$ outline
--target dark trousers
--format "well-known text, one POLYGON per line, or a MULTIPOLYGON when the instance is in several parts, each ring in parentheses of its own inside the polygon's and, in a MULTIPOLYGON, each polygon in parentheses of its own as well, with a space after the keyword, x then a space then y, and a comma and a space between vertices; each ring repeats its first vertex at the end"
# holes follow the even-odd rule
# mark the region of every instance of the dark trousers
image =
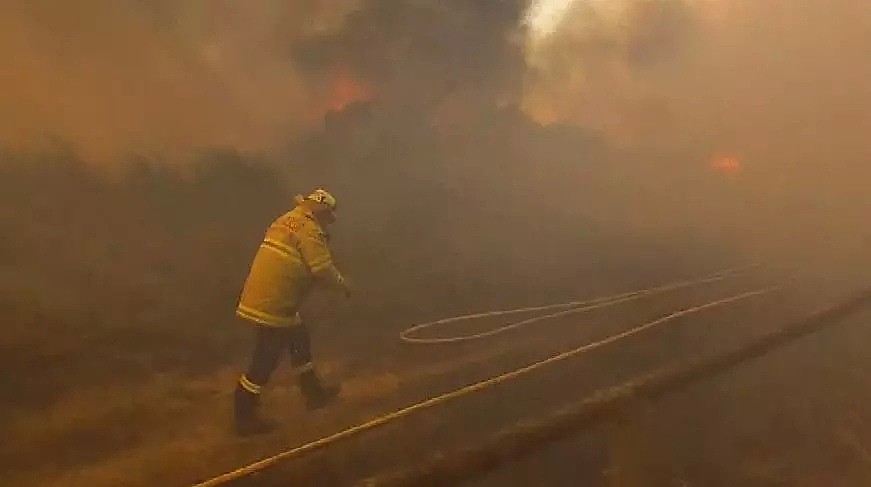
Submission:
POLYGON ((252 394, 259 394, 262 386, 266 385, 277 366, 280 357, 285 350, 289 353, 292 365, 299 373, 309 375, 312 370, 311 341, 307 328, 303 324, 289 327, 277 327, 257 326, 256 341, 250 364, 246 373, 240 380, 240 386, 252 394))

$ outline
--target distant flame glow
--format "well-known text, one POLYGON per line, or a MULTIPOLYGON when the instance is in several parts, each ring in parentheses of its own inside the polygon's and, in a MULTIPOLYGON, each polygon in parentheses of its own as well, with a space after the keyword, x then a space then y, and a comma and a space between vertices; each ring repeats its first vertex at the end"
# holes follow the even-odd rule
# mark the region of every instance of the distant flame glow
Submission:
POLYGON ((712 169, 723 174, 735 174, 740 173, 743 169, 742 163, 737 157, 729 156, 725 156, 721 157, 718 157, 713 160, 711 164, 712 169))
POLYGON ((341 66, 334 70, 331 82, 329 93, 327 108, 333 111, 341 111, 351 104, 357 102, 370 100, 373 95, 372 90, 367 86, 355 78, 348 68, 341 66))

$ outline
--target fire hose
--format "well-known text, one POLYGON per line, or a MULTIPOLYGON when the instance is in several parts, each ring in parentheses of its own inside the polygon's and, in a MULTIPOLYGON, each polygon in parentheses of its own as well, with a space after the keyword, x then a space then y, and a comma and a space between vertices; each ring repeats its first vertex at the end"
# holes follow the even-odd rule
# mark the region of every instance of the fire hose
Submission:
MULTIPOLYGON (((336 433, 282 452, 194 485, 194 487, 215 487, 254 474, 280 462, 299 457, 412 414, 478 391, 509 381, 550 365, 624 339, 652 328, 661 326, 676 319, 706 310, 777 291, 778 286, 769 286, 737 294, 673 312, 597 341, 554 355, 519 368, 457 389, 379 416, 336 433)), ((544 320, 588 311, 670 291, 720 281, 740 274, 744 269, 730 269, 706 277, 678 282, 597 298, 560 304, 474 314, 445 319, 413 326, 401 333, 402 341, 421 344, 454 342, 478 339, 494 335, 544 320), (414 332, 439 325, 485 317, 500 316, 537 311, 548 311, 562 308, 557 312, 517 322, 477 334, 443 338, 419 338, 409 336, 414 332)))
POLYGON ((683 389, 702 380, 722 374, 741 364, 761 357, 782 346, 842 322, 847 318, 871 306, 871 289, 867 289, 846 300, 788 324, 782 328, 729 351, 709 357, 698 358, 659 369, 619 385, 598 391, 575 403, 559 409, 544 417, 515 424, 498 432, 480 444, 437 455, 415 465, 363 480, 359 485, 367 487, 411 487, 456 485, 479 476, 499 466, 518 459, 546 445, 580 432, 623 411, 631 403, 640 399, 651 400, 683 389))
POLYGON ((685 288, 721 281, 744 272, 747 268, 737 268, 722 271, 706 277, 676 282, 614 295, 564 303, 507 310, 492 311, 447 318, 416 325, 409 328, 400 333, 400 339, 406 343, 419 344, 433 344, 452 343, 475 340, 490 337, 525 326, 547 320, 590 311, 636 300, 654 295, 685 288), (448 337, 427 338, 413 336, 417 332, 447 324, 499 316, 507 316, 524 313, 549 311, 557 309, 563 310, 512 323, 493 329, 478 333, 448 337))

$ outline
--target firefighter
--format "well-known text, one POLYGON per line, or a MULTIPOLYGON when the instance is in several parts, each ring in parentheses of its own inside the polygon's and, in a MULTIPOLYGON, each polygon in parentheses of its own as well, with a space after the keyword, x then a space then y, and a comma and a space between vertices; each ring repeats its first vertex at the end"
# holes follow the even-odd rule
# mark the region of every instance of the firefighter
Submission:
POLYGON ((350 288, 332 260, 326 228, 335 221, 336 200, 328 191, 317 189, 306 197, 295 196, 296 207, 275 220, 270 226, 255 256, 236 311, 237 315, 256 326, 256 341, 249 368, 240 378, 234 392, 235 422, 237 433, 244 436, 269 432, 276 426, 259 415, 260 394, 277 364, 280 356, 286 349, 298 376, 298 382, 308 409, 323 407, 338 395, 339 387, 324 385, 313 367, 309 334, 298 313, 299 306, 317 281, 344 292, 350 298, 350 288))

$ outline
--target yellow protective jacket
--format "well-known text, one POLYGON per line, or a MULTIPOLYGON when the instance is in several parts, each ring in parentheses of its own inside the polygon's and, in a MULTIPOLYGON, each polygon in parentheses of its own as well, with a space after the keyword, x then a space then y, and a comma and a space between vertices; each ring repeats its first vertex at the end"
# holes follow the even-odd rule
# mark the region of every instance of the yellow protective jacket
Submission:
POLYGON ((302 204, 277 219, 270 225, 254 259, 236 311, 237 315, 257 325, 274 326, 292 326, 300 323, 298 308, 314 283, 315 279, 322 279, 339 286, 344 285, 344 279, 334 264, 325 233, 308 208, 302 204))

